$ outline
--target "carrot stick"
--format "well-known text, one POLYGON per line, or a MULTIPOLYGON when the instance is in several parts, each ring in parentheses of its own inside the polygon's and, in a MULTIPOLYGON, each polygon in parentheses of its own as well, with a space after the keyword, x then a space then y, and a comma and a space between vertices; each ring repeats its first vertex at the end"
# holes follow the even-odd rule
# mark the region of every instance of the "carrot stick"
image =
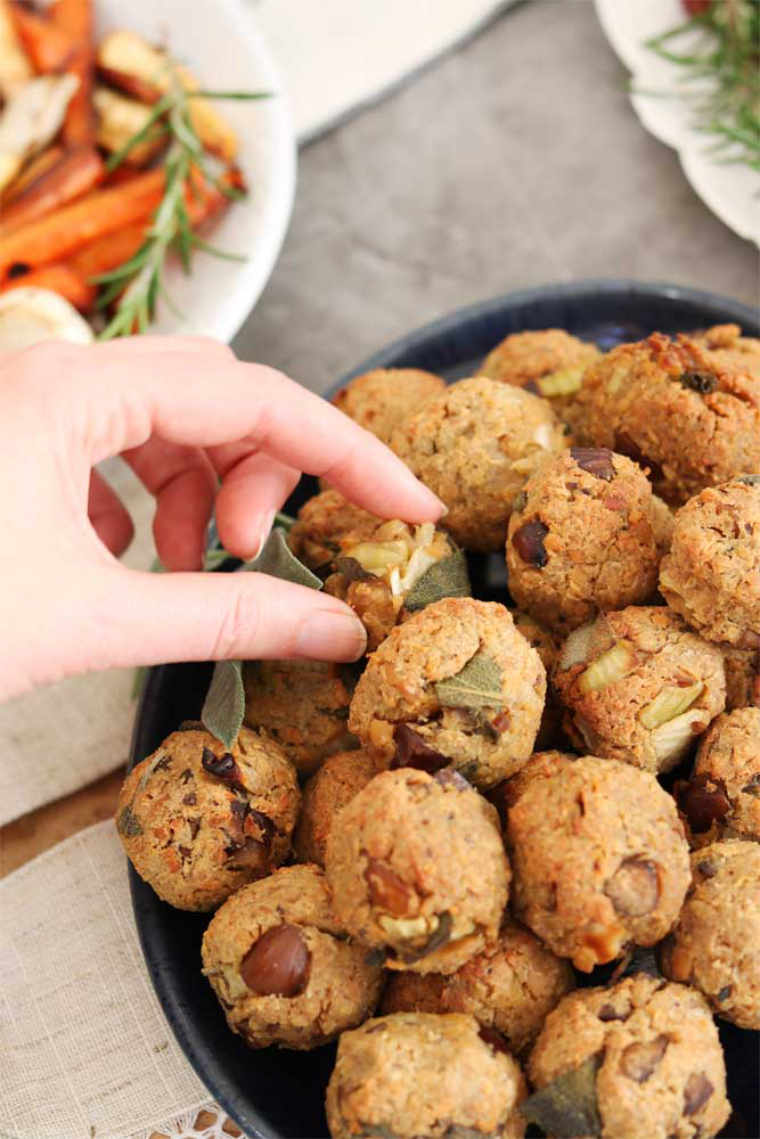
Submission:
POLYGON ((97 291, 95 286, 89 283, 68 264, 51 264, 31 271, 20 276, 8 280, 0 286, 0 294, 21 287, 35 287, 52 290, 62 296, 80 311, 89 311, 93 306, 97 291))
POLYGON ((159 168, 121 185, 98 191, 64 207, 54 213, 22 227, 0 238, 0 280, 4 279, 14 263, 33 267, 61 260, 87 243, 141 219, 147 219, 160 203, 165 182, 165 171, 159 168))
POLYGON ((94 67, 94 31, 93 0, 56 0, 51 9, 52 20, 63 33, 71 38, 74 49, 68 69, 78 76, 80 83, 69 104, 63 128, 63 140, 70 144, 93 145, 95 141, 96 119, 92 98, 94 67))
POLYGON ((45 171, 27 185, 3 211, 0 217, 0 237, 51 212, 91 191, 101 180, 104 174, 104 163, 97 150, 85 147, 78 147, 63 155, 57 163, 45 171))
POLYGON ((16 2, 8 7, 19 39, 37 72, 43 74, 60 72, 64 70, 74 54, 75 45, 71 37, 56 23, 47 16, 16 2))
POLYGON ((86 281, 103 273, 109 272, 129 260, 137 251, 145 239, 147 228, 146 222, 138 222, 111 233, 107 234, 83 247, 67 259, 66 264, 86 281))

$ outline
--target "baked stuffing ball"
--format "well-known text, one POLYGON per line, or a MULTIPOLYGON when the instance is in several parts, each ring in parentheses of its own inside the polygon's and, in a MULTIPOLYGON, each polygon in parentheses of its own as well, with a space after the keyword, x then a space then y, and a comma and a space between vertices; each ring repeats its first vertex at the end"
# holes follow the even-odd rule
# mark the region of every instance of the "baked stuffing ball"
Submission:
POLYGON ((760 650, 744 650, 725 646, 723 651, 727 689, 726 710, 730 711, 742 707, 760 707, 760 650))
POLYGON ((246 723, 255 728, 264 729, 274 738, 300 773, 306 775, 314 771, 330 754, 355 746, 356 741, 348 729, 349 706, 356 678, 350 667, 326 662, 294 660, 246 661, 243 672, 246 723))
POLYGON ((347 940, 334 915, 323 870, 313 865, 282 868, 269 877, 241 889, 218 910, 205 933, 202 946, 203 970, 223 1007, 229 1027, 251 1047, 264 1048, 274 1044, 294 1049, 309 1049, 324 1044, 346 1029, 361 1023, 373 1011, 381 992, 382 970, 368 962, 365 948, 347 940))
POLYGON ((747 707, 719 716, 702 739, 697 755, 692 777, 689 781, 676 784, 676 796, 693 847, 702 847, 725 837, 760 841, 760 707, 747 707))
POLYGON ((433 603, 396 628, 372 655, 357 685, 351 706, 349 726, 366 749, 390 766, 436 769, 451 764, 480 788, 491 786, 516 771, 530 756, 542 714, 545 692, 545 672, 538 654, 516 630, 509 612, 501 604, 451 598, 433 603))
POLYGON ((620 612, 603 614, 593 623, 574 631, 565 642, 553 679, 560 698, 569 713, 566 725, 592 753, 625 761, 653 772, 666 772, 676 765, 725 705, 725 674, 721 650, 690 632, 678 616, 664 607, 628 607, 620 612))
POLYGON ((388 444, 395 428, 446 388, 444 379, 427 371, 416 369, 389 368, 377 369, 356 377, 335 395, 332 402, 344 413, 388 444))
POLYGON ((497 941, 472 958, 452 975, 399 973, 391 977, 383 994, 382 1012, 415 1011, 444 1013, 455 1012, 473 1014, 483 1027, 496 1029, 505 1039, 510 1050, 520 1055, 532 1044, 549 1012, 575 984, 573 972, 568 962, 557 957, 532 934, 510 920, 503 926, 497 941))
POLYGON ((513 913, 557 954, 571 958, 575 967, 585 972, 621 956, 629 944, 649 946, 660 940, 674 924, 689 883, 688 847, 674 801, 650 774, 613 760, 588 756, 568 762, 564 757, 552 757, 523 781, 513 805, 508 808, 505 840, 514 872, 513 913))
POLYGON ((695 334, 694 338, 708 350, 711 358, 717 361, 721 367, 734 368, 741 371, 748 371, 760 379, 760 339, 742 336, 740 327, 735 324, 726 324, 713 327, 702 333, 695 334))
POLYGON ((576 394, 580 389, 584 370, 602 355, 595 345, 581 340, 560 329, 537 330, 510 334, 490 352, 480 369, 478 374, 525 389, 548 400, 560 418, 572 420, 576 394))
POLYGON ((674 980, 688 983, 702 992, 717 1015, 743 1028, 760 1030, 760 843, 731 840, 706 846, 692 855, 693 884, 681 912, 678 923, 662 950, 661 963, 664 973, 674 980))
POLYGON ((760 470, 760 379, 749 372, 723 366, 700 343, 681 335, 675 342, 657 332, 642 342, 620 345, 587 370, 578 398, 590 441, 629 456, 648 470, 656 492, 669 502, 678 505, 706 487, 720 484, 739 474, 760 470))
POLYGON ((334 491, 325 491, 306 503, 291 531, 289 541, 296 555, 326 576, 325 591, 350 605, 364 624, 368 639, 368 651, 372 652, 396 624, 402 622, 409 614, 444 596, 469 596, 470 588, 466 560, 447 534, 430 523, 411 526, 399 520, 383 520, 349 505, 334 491))
POLYGON ((396 1139, 451 1139, 480 1136, 484 1139, 522 1139, 526 1126, 518 1108, 527 1091, 518 1063, 494 1040, 484 1039, 477 1021, 472 1016, 402 1013, 372 1020, 341 1037, 334 1070, 328 1086, 326 1105, 331 1139, 356 1139, 360 1136, 381 1136, 396 1139))
POLYGON ((725 1063, 716 1028, 704 999, 695 990, 640 973, 607 988, 580 989, 570 994, 549 1015, 529 1061, 529 1076, 537 1093, 523 1106, 531 1119, 540 1119, 554 1135, 598 1135, 615 1139, 707 1139, 716 1135, 731 1113, 726 1094, 725 1063), (562 1119, 569 1127, 561 1131, 557 1125, 562 1119), (556 1093, 565 1085, 565 1097, 556 1093))
POLYGON ((510 872, 502 842, 497 813, 462 777, 448 768, 432 776, 422 771, 405 769, 380 773, 345 806, 327 839, 326 868, 337 916, 345 929, 360 942, 378 951, 390 969, 451 973, 497 936, 508 895, 510 872))
POLYGON ((291 837, 301 802, 295 770, 274 739, 243 727, 231 752, 199 724, 191 724, 170 734, 156 751, 134 767, 125 779, 118 801, 116 823, 124 848, 137 873, 166 901, 181 910, 211 911, 242 885, 268 874, 289 855, 291 837))
POLYGON ((659 559, 653 519, 651 486, 643 472, 632 461, 603 448, 574 448, 547 459, 527 481, 516 501, 509 522, 506 550, 510 592, 518 605, 553 629, 571 630, 589 621, 599 612, 649 600, 656 590, 659 559))
POLYGON ((671 548, 660 567, 660 590, 669 605, 706 639, 748 649, 760 649, 760 475, 737 479, 703 491, 679 510, 676 517, 671 548))
POLYGON ((337 753, 329 757, 304 786, 301 812, 294 836, 294 848, 299 862, 309 862, 324 866, 327 837, 337 814, 378 772, 374 759, 359 749, 337 753))
POLYGON ((460 545, 473 551, 487 552, 502 549, 512 503, 528 477, 547 454, 563 449, 568 441, 548 402, 523 390, 482 377, 460 380, 396 428, 391 446, 421 480, 445 503, 449 511, 440 522, 460 545))

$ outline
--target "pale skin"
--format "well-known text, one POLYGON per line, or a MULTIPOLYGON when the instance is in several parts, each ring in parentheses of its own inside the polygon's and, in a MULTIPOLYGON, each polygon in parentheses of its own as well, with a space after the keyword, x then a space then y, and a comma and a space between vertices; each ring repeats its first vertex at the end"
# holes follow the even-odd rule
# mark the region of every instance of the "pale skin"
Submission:
POLYGON ((51 342, 0 357, 0 465, 5 503, 0 530, 0 622, 3 650, 0 660, 0 699, 88 670, 185 660, 279 658, 356 659, 366 647, 363 627, 346 605, 328 595, 259 574, 200 574, 206 525, 214 509, 221 541, 232 554, 247 559, 257 554, 274 517, 304 472, 323 477, 354 502, 379 515, 417 523, 439 518, 444 507, 380 442, 321 399, 269 367, 238 362, 229 348, 201 337, 144 337, 87 347, 51 342), (93 466, 120 453, 156 499, 154 533, 159 556, 172 574, 152 574, 128 569, 118 561, 134 532, 127 510, 93 466))

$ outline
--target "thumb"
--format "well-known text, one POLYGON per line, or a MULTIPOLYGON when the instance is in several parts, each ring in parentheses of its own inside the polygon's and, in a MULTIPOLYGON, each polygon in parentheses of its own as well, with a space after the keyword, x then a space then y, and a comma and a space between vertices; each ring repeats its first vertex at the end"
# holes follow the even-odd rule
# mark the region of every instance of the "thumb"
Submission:
POLYGON ((366 631, 349 607, 327 594, 258 573, 211 574, 195 573, 147 574, 116 567, 107 567, 106 574, 112 577, 104 591, 102 606, 98 605, 100 620, 89 624, 99 630, 90 669, 194 660, 300 658, 346 661, 356 660, 366 649, 366 631))

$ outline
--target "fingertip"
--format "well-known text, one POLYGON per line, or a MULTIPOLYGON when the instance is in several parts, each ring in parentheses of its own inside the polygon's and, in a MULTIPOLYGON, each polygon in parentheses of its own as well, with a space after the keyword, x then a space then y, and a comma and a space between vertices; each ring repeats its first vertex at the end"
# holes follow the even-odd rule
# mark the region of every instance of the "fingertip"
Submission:
POLYGON ((357 617, 346 606, 339 609, 319 609, 310 614, 301 622, 294 644, 294 654, 299 657, 310 659, 327 660, 339 662, 351 662, 360 658, 366 651, 367 641, 366 630, 357 617))

